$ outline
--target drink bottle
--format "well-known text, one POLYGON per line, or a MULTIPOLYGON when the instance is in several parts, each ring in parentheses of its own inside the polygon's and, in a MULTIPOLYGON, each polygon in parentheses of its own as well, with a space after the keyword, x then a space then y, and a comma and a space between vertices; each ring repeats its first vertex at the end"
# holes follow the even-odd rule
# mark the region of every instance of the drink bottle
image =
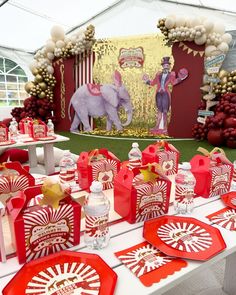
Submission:
POLYGON ((47 128, 47 136, 53 136, 54 134, 54 125, 51 119, 48 119, 47 128))
POLYGON ((191 171, 191 164, 187 162, 184 162, 180 167, 178 173, 175 178, 175 196, 174 207, 176 212, 182 214, 190 213, 193 211, 194 205, 194 188, 196 184, 196 180, 194 176, 191 171))
POLYGON ((10 139, 13 140, 17 140, 18 134, 18 130, 15 123, 13 122, 15 121, 11 121, 10 124, 9 129, 10 139))
POLYGON ((60 182, 66 187, 71 187, 76 185, 75 176, 75 172, 76 168, 75 167, 75 163, 69 150, 65 150, 62 159, 61 159, 59 164, 60 168, 60 175, 59 173, 60 182))
POLYGON ((128 154, 129 161, 129 165, 127 165, 131 168, 134 168, 142 165, 142 153, 140 149, 139 148, 139 144, 137 142, 133 142, 135 143, 132 143, 132 148, 128 154))
POLYGON ((108 199, 102 191, 103 187, 102 183, 97 181, 93 181, 90 187, 90 193, 86 196, 83 208, 85 213, 85 227, 84 240, 86 245, 91 249, 100 249, 105 247, 108 245, 110 238, 108 223, 110 206, 110 203, 108 199))

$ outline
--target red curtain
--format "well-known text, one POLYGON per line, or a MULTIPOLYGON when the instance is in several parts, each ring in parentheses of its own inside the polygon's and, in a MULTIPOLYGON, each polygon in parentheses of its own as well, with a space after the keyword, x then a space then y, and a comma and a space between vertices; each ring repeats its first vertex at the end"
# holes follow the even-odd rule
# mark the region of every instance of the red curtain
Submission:
POLYGON ((191 138, 192 136, 191 131, 192 127, 197 121, 197 117, 198 107, 201 101, 201 92, 200 88, 202 85, 203 76, 204 72, 204 46, 199 46, 192 42, 178 42, 173 45, 172 49, 172 53, 175 61, 173 71, 178 72, 180 68, 185 68, 188 70, 189 74, 188 78, 177 85, 173 87, 171 102, 171 119, 170 123, 168 127, 168 134, 176 138, 191 138))

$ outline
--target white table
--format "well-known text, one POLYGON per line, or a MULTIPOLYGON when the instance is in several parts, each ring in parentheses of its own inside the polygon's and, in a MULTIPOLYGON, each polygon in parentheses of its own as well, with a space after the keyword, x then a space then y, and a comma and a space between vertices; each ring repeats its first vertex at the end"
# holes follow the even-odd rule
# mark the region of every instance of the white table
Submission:
POLYGON ((43 145, 44 152, 45 166, 45 173, 46 175, 53 174, 55 171, 55 162, 54 158, 53 147, 54 143, 55 143, 67 141, 71 140, 67 137, 55 134, 56 138, 54 140, 42 141, 23 142, 19 140, 14 144, 0 147, 0 149, 12 148, 16 148, 20 147, 27 146, 29 154, 29 163, 31 168, 36 167, 37 165, 36 146, 39 145, 43 145))
MULTIPOLYGON (((131 224, 124 221, 110 226, 111 236, 111 240, 109 246, 105 249, 97 251, 88 250, 85 246, 82 237, 80 245, 74 247, 69 250, 77 251, 92 252, 100 255, 114 270, 118 275, 118 281, 116 286, 115 295, 125 295, 129 294, 146 295, 154 294, 161 295, 196 273, 201 272, 205 269, 221 259, 226 258, 226 264, 224 286, 224 291, 229 295, 236 295, 236 282, 235 278, 236 268, 236 232, 232 232, 215 225, 221 232, 226 243, 227 247, 226 249, 206 262, 201 262, 188 260, 188 266, 155 284, 150 287, 143 286, 137 278, 118 260, 114 254, 114 252, 130 247, 144 241, 142 234, 143 223, 131 224)), ((206 223, 210 224, 210 222, 205 216, 218 210, 224 207, 222 202, 217 196, 209 199, 199 198, 195 199, 195 209, 191 217, 194 217, 206 223)), ((21 267, 18 263, 16 257, 10 259, 5 263, 0 263, 0 291, 7 284, 21 267)), ((171 206, 168 214, 174 214, 174 210, 171 206)))

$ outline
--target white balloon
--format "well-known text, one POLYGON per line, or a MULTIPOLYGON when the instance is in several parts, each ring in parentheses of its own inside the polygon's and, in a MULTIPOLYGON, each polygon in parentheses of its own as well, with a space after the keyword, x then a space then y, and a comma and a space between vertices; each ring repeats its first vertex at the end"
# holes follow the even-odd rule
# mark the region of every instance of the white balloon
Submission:
POLYGON ((207 56, 211 56, 211 53, 216 50, 216 47, 214 45, 210 45, 206 47, 205 50, 205 55, 207 56))
MULTIPOLYGON (((175 26, 175 22, 174 19, 168 18, 167 18, 165 22, 165 26, 167 29, 171 29, 175 26)), ((78 37, 82 34, 76 36, 78 36, 78 37)))
POLYGON ((176 18, 175 23, 177 27, 179 27, 184 26, 185 22, 185 18, 181 16, 180 16, 176 18))
POLYGON ((178 32, 177 30, 176 35, 178 38, 181 34, 181 32, 179 31, 178 32))
POLYGON ((76 35, 72 35, 74 36, 71 36, 71 41, 74 45, 75 44, 77 40, 77 36, 76 35))
POLYGON ((212 30, 214 25, 212 21, 206 20, 203 22, 203 24, 205 28, 208 33, 212 30))
POLYGON ((63 48, 65 46, 65 42, 61 40, 58 40, 56 43, 56 47, 59 48, 63 48))
POLYGON ((203 34, 203 35, 197 38, 195 38, 194 42, 198 45, 202 45, 206 43, 206 34, 203 34))
POLYGON ((50 60, 53 60, 54 58, 54 54, 52 52, 48 52, 47 54, 47 58, 50 60))
POLYGON ((228 33, 226 33, 222 35, 222 41, 228 43, 226 44, 230 44, 232 40, 232 35, 228 33))
POLYGON ((196 17, 192 19, 190 23, 192 27, 194 27, 198 25, 200 25, 201 22, 199 18, 196 17))
POLYGON ((72 41, 71 40, 69 37, 65 37, 64 41, 66 45, 67 44, 72 41))
POLYGON ((53 26, 51 30, 51 36, 53 41, 64 40, 65 36, 65 33, 63 28, 59 26, 53 26))
POLYGON ((49 74, 53 74, 54 73, 54 69, 50 64, 48 67, 47 65, 47 70, 49 74))
POLYGON ((45 46, 47 52, 53 52, 55 48, 55 42, 51 40, 48 40, 45 46))
POLYGON ((220 43, 217 47, 217 49, 218 49, 225 53, 229 50, 229 47, 227 43, 225 42, 220 43))
POLYGON ((38 67, 38 62, 34 60, 35 61, 31 61, 33 62, 29 65, 30 70, 32 71, 33 69, 38 67))
POLYGON ((221 35, 225 33, 225 28, 224 24, 220 23, 215 23, 213 29, 214 32, 217 33, 221 34, 221 35))
POLYGON ((191 18, 187 17, 185 20, 185 24, 187 27, 191 27, 191 18))
POLYGON ((203 34, 199 31, 196 32, 196 37, 198 38, 203 34))

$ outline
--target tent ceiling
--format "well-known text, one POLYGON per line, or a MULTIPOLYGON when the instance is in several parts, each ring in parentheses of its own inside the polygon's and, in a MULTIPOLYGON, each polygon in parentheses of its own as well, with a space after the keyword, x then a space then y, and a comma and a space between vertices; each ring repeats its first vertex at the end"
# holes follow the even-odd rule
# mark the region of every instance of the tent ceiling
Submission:
POLYGON ((30 0, 0 0, 0 21, 1 33, 0 46, 12 48, 21 48, 30 51, 34 51, 44 45, 46 40, 50 38, 50 29, 54 24, 61 25, 67 33, 72 28, 84 23, 88 20, 96 26, 96 38, 106 37, 148 33, 157 32, 156 27, 156 23, 159 18, 174 12, 188 15, 201 13, 214 18, 220 19, 225 24, 227 29, 236 29, 236 16, 223 14, 221 12, 182 5, 179 3, 190 4, 200 6, 204 5, 218 9, 236 12, 236 1, 228 0, 205 0, 175 1, 169 0, 167 1, 161 0, 66 0, 68 1, 48 0, 34 1, 30 0), (101 12, 106 11, 106 13, 101 12))

